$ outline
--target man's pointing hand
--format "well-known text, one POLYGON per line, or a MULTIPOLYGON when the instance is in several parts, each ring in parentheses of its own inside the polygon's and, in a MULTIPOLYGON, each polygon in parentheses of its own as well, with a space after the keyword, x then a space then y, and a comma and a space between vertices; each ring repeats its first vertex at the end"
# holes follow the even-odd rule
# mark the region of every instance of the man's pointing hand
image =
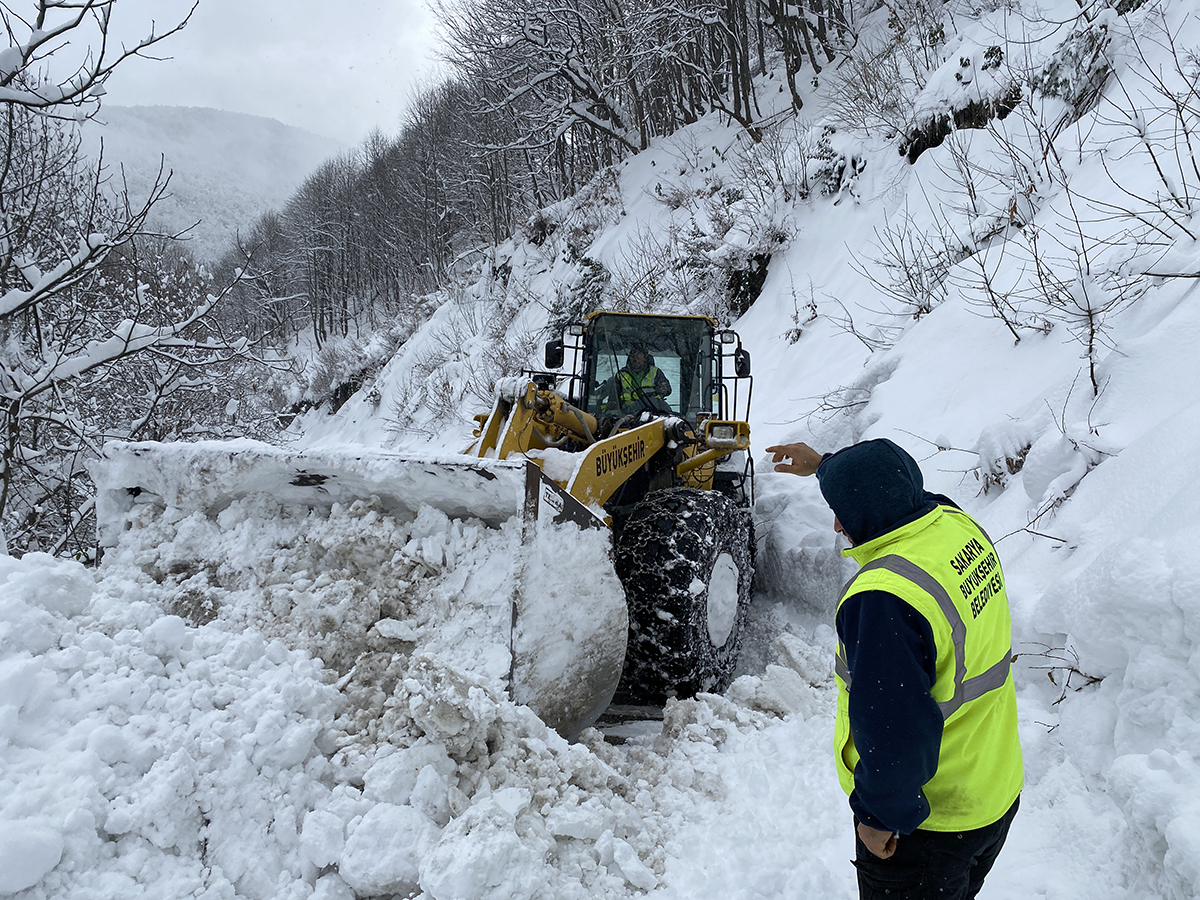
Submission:
POLYGON ((822 455, 804 442, 793 443, 768 447, 765 452, 772 454, 772 460, 775 471, 791 473, 800 476, 808 476, 814 474, 822 461, 822 455), (781 462, 785 457, 791 460, 788 464, 781 462))

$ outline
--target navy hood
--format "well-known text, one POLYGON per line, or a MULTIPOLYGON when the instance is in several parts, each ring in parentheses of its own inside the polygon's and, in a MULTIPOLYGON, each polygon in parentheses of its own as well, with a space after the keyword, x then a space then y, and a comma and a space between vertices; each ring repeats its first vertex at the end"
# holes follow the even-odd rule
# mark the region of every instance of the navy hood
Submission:
POLYGON ((878 439, 851 445, 825 458, 816 473, 822 494, 852 542, 860 545, 932 511, 937 503, 924 491, 923 478, 917 462, 898 445, 887 439, 878 439))

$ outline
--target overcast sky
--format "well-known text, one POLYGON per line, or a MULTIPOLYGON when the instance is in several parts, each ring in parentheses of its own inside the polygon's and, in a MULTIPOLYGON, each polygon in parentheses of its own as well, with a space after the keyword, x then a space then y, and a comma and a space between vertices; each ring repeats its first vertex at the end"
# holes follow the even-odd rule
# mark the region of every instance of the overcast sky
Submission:
MULTIPOLYGON (((433 18, 423 0, 201 0, 187 28, 159 46, 166 61, 129 60, 108 81, 106 102, 122 105, 204 106, 268 117, 355 145, 376 126, 389 134, 395 133, 413 87, 438 72, 433 46, 433 18)), ((126 43, 145 36, 153 19, 160 32, 186 15, 191 0, 120 0, 114 5, 113 29, 126 43)))

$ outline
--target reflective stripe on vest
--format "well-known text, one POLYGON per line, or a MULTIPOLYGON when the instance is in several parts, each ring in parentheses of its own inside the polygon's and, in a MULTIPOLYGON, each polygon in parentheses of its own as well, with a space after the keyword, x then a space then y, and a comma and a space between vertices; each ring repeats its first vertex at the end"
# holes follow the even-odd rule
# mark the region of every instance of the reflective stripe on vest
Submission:
MULTIPOLYGON (((945 721, 963 705, 1005 685, 1009 674, 1012 654, 1011 647, 1001 660, 979 675, 964 680, 966 665, 966 624, 945 588, 926 571, 905 558, 895 555, 888 555, 876 559, 865 565, 842 589, 843 597, 856 578, 868 571, 881 568, 909 581, 933 597, 950 625, 955 663, 954 695, 950 700, 937 703, 945 721)), ((843 655, 844 651, 840 644, 835 659, 835 672, 845 683, 847 692, 851 689, 851 674, 843 655)))

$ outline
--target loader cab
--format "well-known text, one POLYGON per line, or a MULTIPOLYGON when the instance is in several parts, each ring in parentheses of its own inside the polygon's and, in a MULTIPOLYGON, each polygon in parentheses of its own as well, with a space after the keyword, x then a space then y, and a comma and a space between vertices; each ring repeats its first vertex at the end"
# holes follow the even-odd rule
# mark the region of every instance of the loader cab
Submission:
POLYGON ((555 342, 547 350, 547 366, 561 367, 565 349, 572 352, 569 394, 571 401, 598 418, 649 412, 656 415, 679 416, 695 426, 706 418, 744 418, 749 409, 749 359, 733 331, 721 331, 714 320, 703 316, 664 316, 603 312, 590 315, 585 322, 567 326, 567 343, 555 342))

